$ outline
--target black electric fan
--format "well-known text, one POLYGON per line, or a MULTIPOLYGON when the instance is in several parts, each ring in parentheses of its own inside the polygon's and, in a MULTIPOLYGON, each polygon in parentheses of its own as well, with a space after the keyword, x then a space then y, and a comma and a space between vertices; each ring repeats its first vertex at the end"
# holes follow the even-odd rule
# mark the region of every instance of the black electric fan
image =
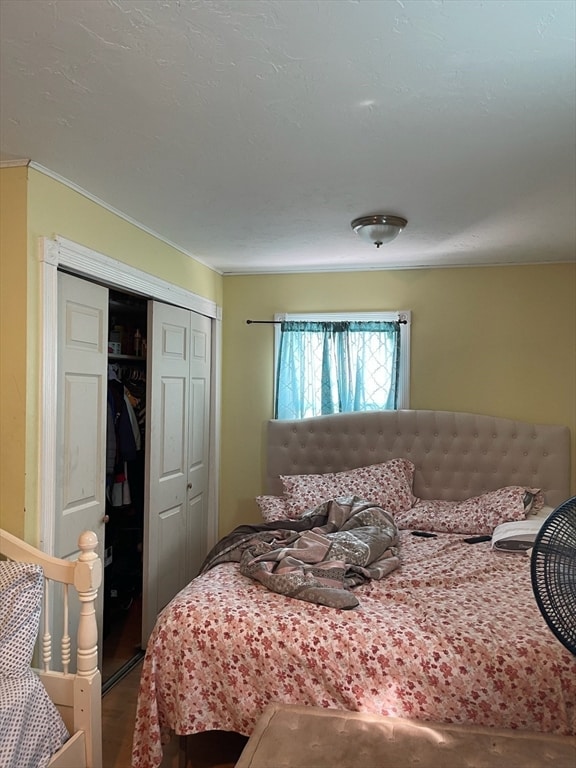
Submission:
POLYGON ((537 603, 550 629, 569 651, 576 656, 576 495, 561 504, 546 518, 535 539, 531 559, 531 577, 533 589, 537 603))

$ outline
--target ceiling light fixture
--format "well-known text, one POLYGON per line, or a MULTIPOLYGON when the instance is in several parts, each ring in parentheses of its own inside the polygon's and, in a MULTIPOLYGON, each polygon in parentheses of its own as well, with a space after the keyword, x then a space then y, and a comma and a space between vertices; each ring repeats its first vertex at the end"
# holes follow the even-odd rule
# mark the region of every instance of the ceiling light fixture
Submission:
POLYGON ((351 223, 351 228, 364 239, 373 244, 378 248, 385 243, 392 242, 407 224, 407 220, 401 217, 390 215, 377 215, 366 216, 355 219, 351 223))

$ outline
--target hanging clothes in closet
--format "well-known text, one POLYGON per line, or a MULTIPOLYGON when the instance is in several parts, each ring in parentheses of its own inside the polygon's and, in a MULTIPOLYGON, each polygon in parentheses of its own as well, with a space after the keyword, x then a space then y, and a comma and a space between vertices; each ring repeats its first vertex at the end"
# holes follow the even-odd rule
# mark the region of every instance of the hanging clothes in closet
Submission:
POLYGON ((135 414, 141 438, 141 444, 144 448, 145 438, 146 408, 146 375, 142 367, 135 367, 127 366, 120 368, 120 377, 124 384, 126 394, 135 414))
POLYGON ((134 430, 139 431, 140 437, 141 451, 138 447, 136 461, 129 463, 128 468, 130 479, 130 490, 133 510, 138 520, 143 524, 144 508, 145 468, 144 454, 146 421, 146 372, 141 365, 121 367, 120 376, 125 388, 125 396, 132 407, 135 418, 132 424, 134 430))
POLYGON ((129 506, 132 502, 130 467, 134 465, 142 445, 141 431, 135 411, 129 390, 118 376, 118 369, 114 366, 109 366, 108 383, 108 412, 106 486, 108 500, 112 507, 129 506))

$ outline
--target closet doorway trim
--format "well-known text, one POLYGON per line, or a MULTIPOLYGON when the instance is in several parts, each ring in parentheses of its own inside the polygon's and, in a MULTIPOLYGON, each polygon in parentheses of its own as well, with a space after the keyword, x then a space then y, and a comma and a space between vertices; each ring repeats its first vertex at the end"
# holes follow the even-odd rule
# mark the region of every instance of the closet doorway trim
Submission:
POLYGON ((218 509, 220 406, 221 307, 215 303, 176 285, 62 237, 51 238, 39 237, 38 259, 40 263, 41 321, 40 335, 41 359, 39 378, 40 385, 38 498, 40 513, 40 548, 48 554, 54 554, 55 512, 55 487, 57 447, 57 400, 58 268, 65 268, 77 276, 84 277, 114 289, 124 289, 143 296, 194 311, 213 319, 212 354, 210 440, 210 467, 207 539, 208 550, 216 542, 218 535, 218 509))

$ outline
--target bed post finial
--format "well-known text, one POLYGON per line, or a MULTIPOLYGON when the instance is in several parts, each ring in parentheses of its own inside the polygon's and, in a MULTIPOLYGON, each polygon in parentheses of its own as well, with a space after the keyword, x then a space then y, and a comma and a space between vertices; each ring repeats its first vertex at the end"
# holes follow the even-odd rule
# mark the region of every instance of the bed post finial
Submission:
MULTIPOLYGON (((80 534, 78 541, 79 548, 83 554, 86 553, 91 553, 90 558, 92 560, 98 557, 95 552, 98 544, 98 539, 96 534, 92 531, 85 531, 80 534)), ((82 560, 82 555, 78 558, 82 560)))
POLYGON ((95 607, 96 598, 102 579, 102 563, 96 552, 98 541, 96 534, 91 531, 85 531, 80 535, 78 543, 81 553, 78 558, 74 579, 81 606, 78 629, 77 646, 77 674, 81 676, 89 676, 97 670, 98 662, 98 634, 95 607))

